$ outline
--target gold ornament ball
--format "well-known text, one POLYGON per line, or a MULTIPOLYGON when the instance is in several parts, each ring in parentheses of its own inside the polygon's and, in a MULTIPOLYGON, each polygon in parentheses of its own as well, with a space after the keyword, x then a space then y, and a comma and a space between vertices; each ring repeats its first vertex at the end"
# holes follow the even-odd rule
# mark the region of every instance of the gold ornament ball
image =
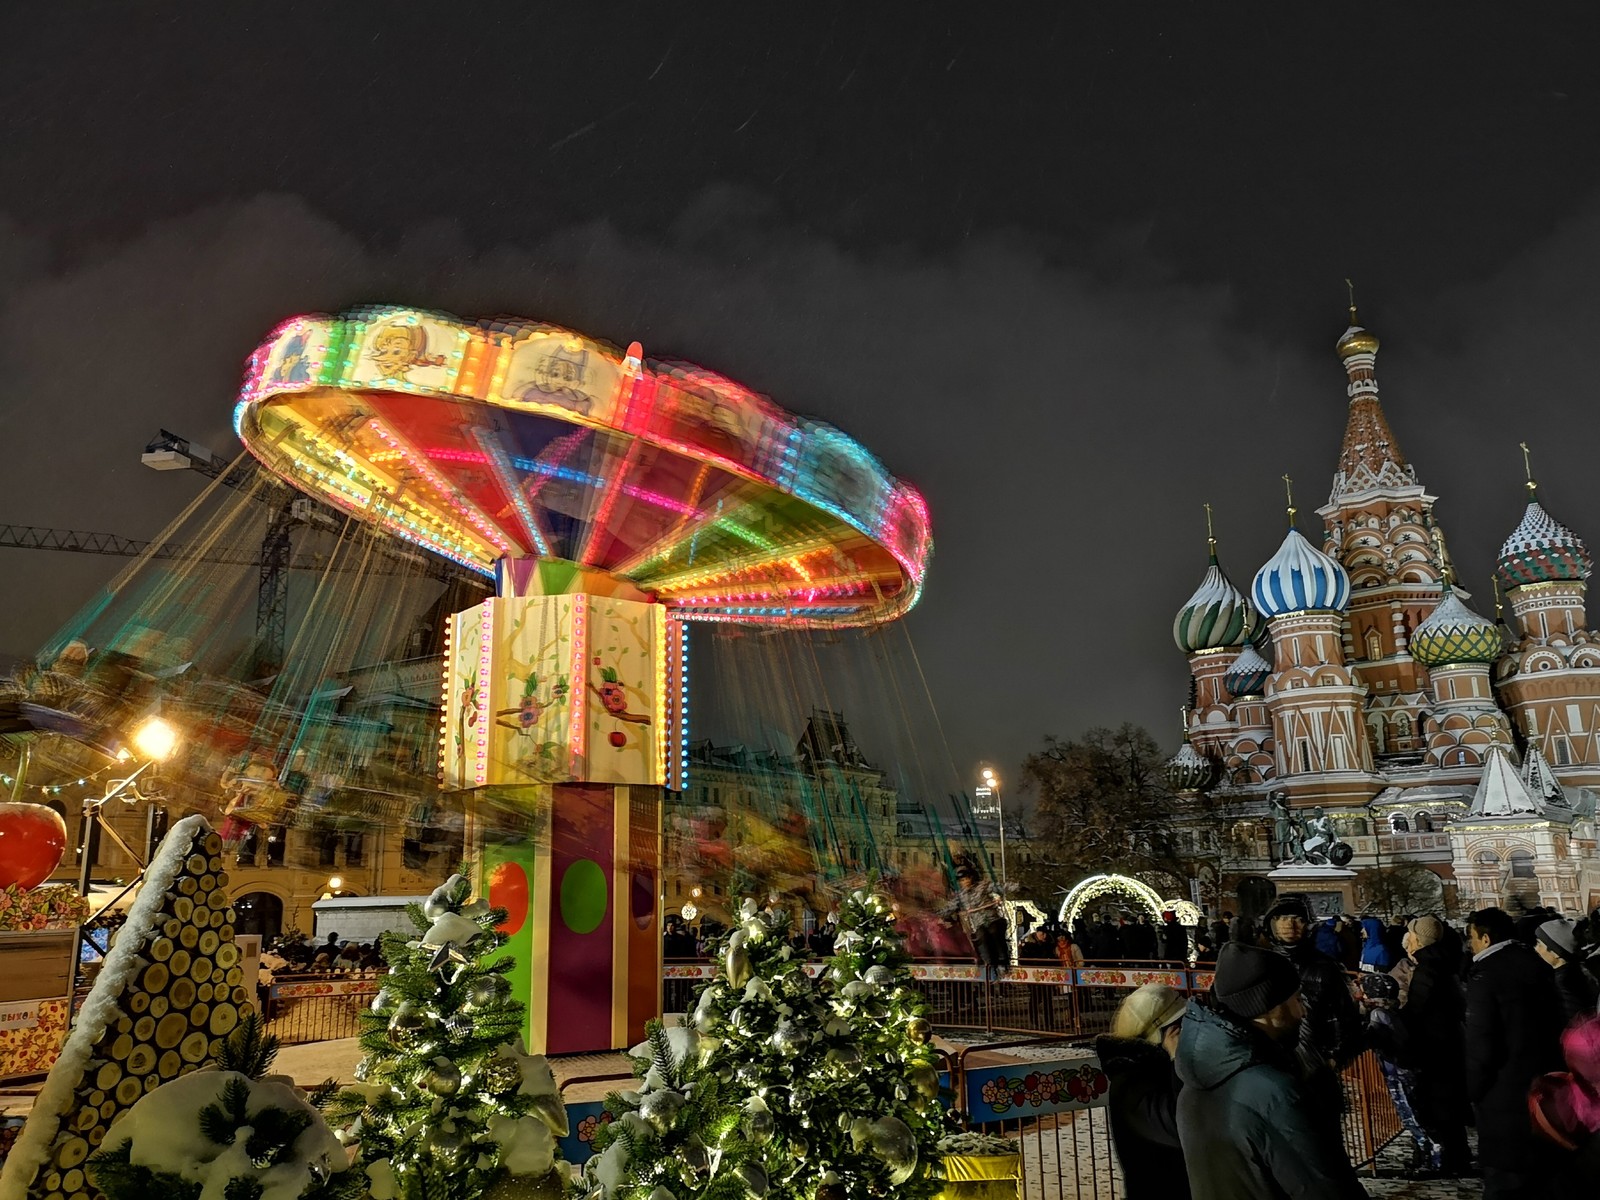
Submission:
POLYGON ((567 1193, 558 1168, 538 1177, 503 1175, 481 1193, 483 1200, 561 1200, 567 1193))

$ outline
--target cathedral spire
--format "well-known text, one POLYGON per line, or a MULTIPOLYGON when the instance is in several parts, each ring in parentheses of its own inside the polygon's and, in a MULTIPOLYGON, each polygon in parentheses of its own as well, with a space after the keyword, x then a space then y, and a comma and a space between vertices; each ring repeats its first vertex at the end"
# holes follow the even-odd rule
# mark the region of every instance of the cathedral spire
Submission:
POLYGON ((1350 400, 1346 428, 1329 504, 1336 505, 1349 496, 1381 489, 1410 489, 1418 487, 1414 469, 1406 460, 1385 417, 1378 396, 1375 363, 1380 341, 1373 333, 1359 325, 1352 287, 1349 310, 1351 323, 1335 347, 1347 373, 1347 394, 1350 400))

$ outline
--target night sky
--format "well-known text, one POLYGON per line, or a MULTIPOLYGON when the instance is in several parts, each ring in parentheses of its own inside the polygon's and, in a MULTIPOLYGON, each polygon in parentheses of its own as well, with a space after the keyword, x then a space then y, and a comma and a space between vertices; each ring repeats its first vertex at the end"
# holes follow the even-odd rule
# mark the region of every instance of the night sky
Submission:
MULTIPOLYGON (((152 536, 200 486, 140 468, 137 452, 163 426, 229 451, 228 419, 244 356, 285 315, 370 301, 414 303, 467 315, 515 312, 710 366, 853 434, 929 497, 937 546, 926 597, 908 623, 957 764, 1014 764, 1043 737, 1130 718, 1171 739, 1187 680, 1168 628, 1204 568, 1203 501, 1214 503, 1224 564, 1242 587, 1281 538, 1285 471, 1305 515, 1327 498, 1347 402, 1333 344, 1345 326, 1345 277, 1383 345, 1378 370, 1390 423, 1426 485, 1480 612, 1496 548, 1519 518, 1524 438, 1554 515, 1600 543, 1596 402, 1600 315, 1600 11, 1591 5, 866 5, 340 5, 34 4, 9 22, 0 94, 0 521, 152 536)), ((30 654, 121 561, 0 549, 0 653, 30 654)))

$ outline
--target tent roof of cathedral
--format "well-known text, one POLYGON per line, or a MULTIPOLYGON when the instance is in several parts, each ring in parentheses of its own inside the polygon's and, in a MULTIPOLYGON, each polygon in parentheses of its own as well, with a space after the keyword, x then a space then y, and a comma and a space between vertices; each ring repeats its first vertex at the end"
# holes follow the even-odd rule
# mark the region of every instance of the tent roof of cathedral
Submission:
POLYGON ((1469 814, 1470 818, 1503 817, 1522 815, 1545 815, 1545 804, 1523 783, 1504 748, 1496 745, 1491 749, 1469 814))
POLYGON ((1545 757, 1536 744, 1530 744, 1519 776, 1532 793, 1547 801, 1565 804, 1565 792, 1545 757))

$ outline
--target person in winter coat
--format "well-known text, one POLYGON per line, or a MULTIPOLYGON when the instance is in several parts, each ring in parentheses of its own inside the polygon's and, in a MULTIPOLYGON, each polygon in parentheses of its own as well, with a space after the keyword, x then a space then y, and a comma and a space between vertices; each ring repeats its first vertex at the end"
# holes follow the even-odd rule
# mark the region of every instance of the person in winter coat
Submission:
POLYGON ((1360 961, 1360 970, 1386 972, 1395 964, 1384 938, 1385 927, 1382 921, 1370 915, 1361 919, 1363 946, 1360 961))
POLYGON ((1299 1082, 1295 1048, 1303 1015, 1299 974, 1284 955, 1231 941, 1220 953, 1209 1005, 1191 999, 1184 1014, 1175 1065, 1181 1088, 1177 1102, 1177 1122, 1193 1200, 1352 1200, 1366 1195, 1336 1133, 1321 1119, 1299 1082))
POLYGON ((1171 963, 1187 965, 1189 958, 1189 933, 1187 928, 1179 923, 1175 914, 1168 911, 1164 916, 1164 920, 1161 929, 1161 957, 1171 963))
POLYGON ((1564 1024, 1571 1024, 1577 1017, 1594 1015, 1600 995, 1600 987, 1585 965, 1575 934, 1573 923, 1561 918, 1555 918, 1540 925, 1536 932, 1535 951, 1553 970, 1554 980, 1561 1003, 1564 1024))
POLYGON ((1551 1164, 1548 1151, 1535 1140, 1527 1106, 1530 1086, 1536 1077, 1560 1067, 1561 1009, 1551 971, 1531 950, 1515 939, 1515 926, 1509 915, 1497 907, 1474 911, 1468 918, 1468 941, 1473 960, 1467 984, 1465 1070, 1468 1097, 1474 1106, 1486 1200, 1545 1196, 1551 1164))
POLYGON ((1453 932, 1435 916, 1423 916, 1410 922, 1404 945, 1412 965, 1409 983, 1399 1009, 1399 1018, 1406 1037, 1408 1064, 1415 1073, 1410 1096, 1417 1118, 1439 1150, 1439 1173, 1445 1176, 1463 1177, 1472 1171, 1466 1128, 1471 1115, 1465 1096, 1465 998, 1459 979, 1462 954, 1453 932))
POLYGON ((1340 917, 1335 915, 1326 918, 1316 925, 1312 937, 1313 943, 1317 949, 1336 961, 1340 959, 1342 948, 1339 932, 1340 917))
POLYGON ((1125 1196, 1130 1200, 1188 1200, 1190 1189, 1176 1123, 1176 1106, 1179 1087, 1171 1059, 1177 1048, 1186 1002, 1177 991, 1164 985, 1152 984, 1138 988, 1125 998, 1116 1014, 1111 1035, 1096 1038, 1095 1049, 1109 1081, 1108 1102, 1112 1141, 1123 1169, 1125 1196))

